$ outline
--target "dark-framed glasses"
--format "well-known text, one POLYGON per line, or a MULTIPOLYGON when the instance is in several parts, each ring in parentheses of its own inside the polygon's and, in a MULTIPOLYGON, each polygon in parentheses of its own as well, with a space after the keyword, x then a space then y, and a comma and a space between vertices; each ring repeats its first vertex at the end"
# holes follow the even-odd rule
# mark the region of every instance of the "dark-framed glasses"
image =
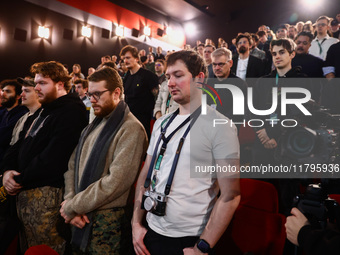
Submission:
POLYGON ((97 102, 99 100, 102 94, 110 90, 105 90, 103 91, 97 91, 90 93, 92 92, 88 92, 84 94, 88 97, 89 101, 90 100, 92 96, 97 102))
POLYGON ((220 63, 212 63, 213 67, 219 66, 221 68, 228 63, 218 62, 220 63))

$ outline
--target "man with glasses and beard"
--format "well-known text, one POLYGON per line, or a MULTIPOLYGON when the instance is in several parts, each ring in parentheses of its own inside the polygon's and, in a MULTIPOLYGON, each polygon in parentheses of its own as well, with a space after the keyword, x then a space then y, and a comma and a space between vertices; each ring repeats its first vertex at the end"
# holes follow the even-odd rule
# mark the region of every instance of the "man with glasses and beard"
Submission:
POLYGON ((60 211, 66 222, 74 226, 72 243, 86 254, 129 254, 129 248, 132 253, 130 220, 128 214, 129 195, 133 189, 133 185, 146 150, 147 142, 145 130, 142 125, 130 111, 127 105, 122 98, 123 92, 123 84, 118 72, 112 68, 106 67, 95 72, 89 78, 89 89, 87 94, 92 104, 96 118, 90 125, 85 128, 80 138, 78 145, 69 162, 69 169, 65 174, 65 200, 60 211))
POLYGON ((5 80, 0 84, 1 90, 0 95, 2 107, 4 107, 0 111, 0 163, 4 155, 9 146, 11 139, 13 130, 16 123, 21 117, 24 114, 28 111, 26 107, 20 105, 21 84, 14 80, 5 80))

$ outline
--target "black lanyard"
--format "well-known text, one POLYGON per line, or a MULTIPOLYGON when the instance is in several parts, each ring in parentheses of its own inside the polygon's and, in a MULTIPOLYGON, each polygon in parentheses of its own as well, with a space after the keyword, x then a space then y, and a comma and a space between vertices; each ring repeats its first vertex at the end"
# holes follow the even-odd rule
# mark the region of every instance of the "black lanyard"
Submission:
POLYGON ((179 113, 179 109, 176 110, 172 115, 164 128, 161 127, 161 133, 158 139, 149 168, 148 174, 144 184, 144 188, 149 188, 151 181, 151 177, 154 167, 158 170, 163 157, 167 147, 168 142, 170 141, 174 134, 186 124, 190 121, 190 118, 192 118, 192 123, 190 124, 181 138, 177 148, 175 156, 165 189, 164 194, 167 195, 169 194, 175 172, 178 162, 181 151, 186 137, 190 130, 190 127, 194 124, 201 112, 201 107, 198 107, 192 115, 187 118, 167 137, 165 137, 166 130, 174 119, 179 113), (164 141, 163 142, 158 158, 157 155, 158 148, 161 140, 164 141), (155 165, 156 157, 157 157, 156 167, 155 165))
POLYGON ((325 37, 320 44, 319 40, 317 40, 317 41, 319 48, 319 54, 321 55, 323 51, 322 46, 322 45, 326 39, 325 37))

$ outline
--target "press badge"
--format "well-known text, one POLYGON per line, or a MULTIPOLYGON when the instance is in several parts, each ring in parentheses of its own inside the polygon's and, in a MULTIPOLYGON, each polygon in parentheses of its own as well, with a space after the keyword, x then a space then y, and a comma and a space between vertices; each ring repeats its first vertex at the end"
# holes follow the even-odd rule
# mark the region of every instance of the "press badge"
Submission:
POLYGON ((217 106, 216 104, 211 104, 210 106, 214 109, 216 110, 217 106))

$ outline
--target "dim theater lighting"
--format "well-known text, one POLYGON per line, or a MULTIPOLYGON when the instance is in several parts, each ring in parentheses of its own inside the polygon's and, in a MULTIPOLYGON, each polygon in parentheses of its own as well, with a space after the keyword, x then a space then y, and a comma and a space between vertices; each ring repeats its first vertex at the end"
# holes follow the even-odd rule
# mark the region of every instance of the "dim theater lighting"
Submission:
POLYGON ((168 35, 170 35, 172 32, 172 28, 170 27, 166 27, 165 29, 165 33, 168 35))
POLYGON ((86 26, 83 26, 82 29, 82 36, 90 38, 88 37, 91 37, 91 28, 86 26))
POLYGON ((300 2, 302 6, 310 11, 313 10, 318 10, 318 9, 322 4, 323 1, 321 0, 300 0, 300 2))
POLYGON ((43 26, 39 26, 38 31, 38 36, 42 38, 48 39, 50 35, 50 29, 43 26))
POLYGON ((116 35, 122 37, 124 36, 124 27, 122 26, 117 26, 116 29, 116 35))
POLYGON ((144 35, 149 36, 151 35, 151 31, 150 27, 146 26, 144 28, 144 35))

